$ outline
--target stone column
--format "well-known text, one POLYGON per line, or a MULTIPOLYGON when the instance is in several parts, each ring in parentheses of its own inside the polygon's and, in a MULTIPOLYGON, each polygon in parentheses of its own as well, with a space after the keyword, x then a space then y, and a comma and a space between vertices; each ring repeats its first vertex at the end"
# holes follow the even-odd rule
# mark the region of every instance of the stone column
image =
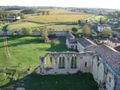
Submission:
POLYGON ((70 64, 71 60, 70 62, 70 56, 66 56, 65 59, 65 68, 68 74, 69 72, 69 71, 71 67, 71 62, 70 64))
POLYGON ((40 57, 40 73, 43 74, 44 74, 44 57, 40 57))
POLYGON ((53 67, 54 73, 57 73, 58 65, 58 57, 52 57, 53 59, 53 67))

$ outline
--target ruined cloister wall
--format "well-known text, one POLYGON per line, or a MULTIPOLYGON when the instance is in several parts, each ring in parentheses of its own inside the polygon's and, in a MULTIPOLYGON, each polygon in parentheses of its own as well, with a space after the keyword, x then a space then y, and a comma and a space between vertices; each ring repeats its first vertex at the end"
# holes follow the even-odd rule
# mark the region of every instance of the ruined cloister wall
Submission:
POLYGON ((42 75, 46 75, 50 74, 54 75, 59 74, 73 74, 79 72, 77 71, 87 72, 92 74, 94 79, 99 85, 100 90, 116 90, 118 89, 115 89, 116 77, 116 75, 110 71, 109 67, 108 67, 107 63, 106 63, 100 58, 99 57, 99 56, 92 52, 82 52, 78 53, 74 52, 65 52, 61 53, 57 52, 55 53, 48 53, 44 56, 40 58, 40 66, 36 69, 36 73, 42 75), (65 65, 64 68, 60 68, 59 66, 60 62, 58 61, 60 61, 60 57, 64 57, 64 62, 65 60, 64 65, 65 65), (74 68, 71 67, 72 58, 75 57, 76 57, 76 67, 74 68), (51 58, 52 62, 51 60, 51 66, 49 67, 45 67, 45 61, 49 60, 51 58))
POLYGON ((40 58, 40 65, 39 69, 37 73, 44 74, 62 74, 75 73, 79 71, 86 72, 91 72, 92 70, 92 61, 94 57, 94 54, 90 52, 88 53, 77 53, 71 52, 73 53, 49 53, 45 55, 46 56, 40 58), (52 65, 51 67, 47 67, 46 69, 45 64, 45 62, 46 58, 47 58, 50 57, 52 58, 52 65), (65 61, 64 59, 65 62, 64 63, 65 67, 63 68, 59 68, 59 59, 60 57, 64 57, 65 61), (72 63, 71 61, 73 57, 76 57, 76 68, 71 68, 71 63, 72 63))

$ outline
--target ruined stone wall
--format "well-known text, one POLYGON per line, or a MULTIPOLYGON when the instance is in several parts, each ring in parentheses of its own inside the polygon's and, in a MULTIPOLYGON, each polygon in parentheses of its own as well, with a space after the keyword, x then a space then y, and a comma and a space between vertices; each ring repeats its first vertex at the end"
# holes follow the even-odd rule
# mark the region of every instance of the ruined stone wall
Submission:
POLYGON ((92 74, 94 79, 99 85, 99 89, 102 90, 117 90, 119 89, 115 89, 116 77, 115 73, 112 72, 108 64, 96 54, 92 52, 80 52, 82 53, 74 52, 65 52, 61 53, 57 52, 55 53, 47 53, 45 56, 41 57, 40 58, 40 66, 35 70, 37 74, 44 75, 53 74, 51 75, 62 74, 73 74, 79 72, 79 71, 91 73, 92 74), (59 67, 60 63, 60 59, 61 57, 63 58, 64 56, 64 67, 62 68, 59 67), (76 67, 71 67, 72 65, 73 56, 76 61, 76 67), (46 62, 51 62, 51 66, 48 65, 48 67, 45 66, 46 62))
POLYGON ((62 74, 75 73, 79 71, 86 72, 91 72, 92 70, 92 62, 94 55, 92 52, 84 53, 78 53, 72 52, 70 53, 49 53, 45 55, 46 56, 40 58, 40 65, 38 70, 37 68, 37 73, 42 74, 62 74), (47 58, 52 58, 52 66, 50 67, 45 67, 45 62, 47 58), (59 63, 59 61, 60 57, 64 57, 64 68, 59 68, 60 61, 59 63), (75 58, 76 58, 76 66, 75 68, 71 68, 72 64, 72 59, 75 58))

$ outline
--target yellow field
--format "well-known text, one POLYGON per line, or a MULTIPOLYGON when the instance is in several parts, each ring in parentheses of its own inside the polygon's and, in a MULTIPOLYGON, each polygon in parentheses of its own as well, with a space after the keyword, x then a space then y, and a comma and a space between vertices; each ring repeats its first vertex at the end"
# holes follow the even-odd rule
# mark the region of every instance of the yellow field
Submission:
POLYGON ((65 22, 77 22, 79 20, 83 20, 88 18, 92 15, 82 14, 80 15, 53 15, 39 16, 33 17, 26 19, 23 20, 26 21, 30 21, 37 22, 48 23, 52 23, 65 22))
POLYGON ((65 14, 63 15, 68 14, 82 14, 78 12, 73 12, 63 9, 38 9, 41 11, 49 11, 50 15, 58 15, 65 14))

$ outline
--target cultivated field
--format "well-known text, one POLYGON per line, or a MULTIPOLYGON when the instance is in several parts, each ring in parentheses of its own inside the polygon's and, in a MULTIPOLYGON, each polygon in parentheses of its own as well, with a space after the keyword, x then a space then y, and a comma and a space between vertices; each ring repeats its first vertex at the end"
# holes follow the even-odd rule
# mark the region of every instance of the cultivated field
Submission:
POLYGON ((92 15, 82 14, 80 15, 53 15, 39 16, 33 17, 26 19, 23 20, 26 21, 30 21, 34 22, 47 23, 61 23, 64 22, 62 23, 69 22, 73 22, 73 23, 78 21, 79 20, 83 20, 88 18, 92 15))

